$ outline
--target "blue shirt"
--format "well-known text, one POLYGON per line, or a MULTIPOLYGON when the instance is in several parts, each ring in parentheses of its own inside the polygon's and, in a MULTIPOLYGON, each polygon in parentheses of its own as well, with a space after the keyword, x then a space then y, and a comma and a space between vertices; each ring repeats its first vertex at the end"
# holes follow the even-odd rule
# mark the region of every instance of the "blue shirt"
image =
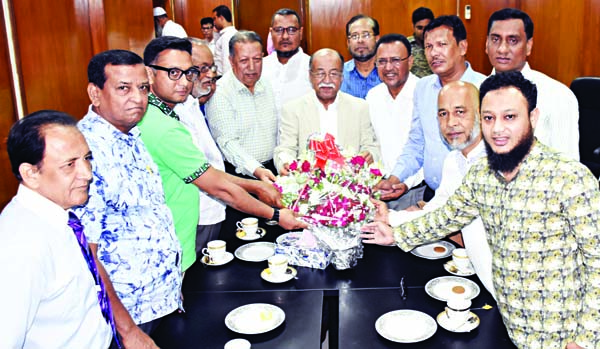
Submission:
POLYGON ((359 98, 365 99, 368 92, 371 88, 381 83, 381 81, 378 75, 377 68, 375 67, 366 78, 359 73, 355 66, 354 60, 350 60, 344 64, 343 75, 343 81, 341 87, 341 91, 359 98))
MULTIPOLYGON (((444 159, 450 150, 445 144, 442 139, 437 118, 437 105, 438 95, 442 85, 437 75, 433 74, 422 78, 417 83, 414 93, 414 104, 412 122, 408 140, 392 172, 402 182, 423 167, 425 183, 435 191, 440 184, 444 159)), ((486 76, 473 70, 468 62, 466 62, 466 70, 461 77, 461 81, 469 82, 478 87, 485 80, 486 76)))
POLYGON ((140 130, 136 126, 125 135, 89 108, 89 113, 77 124, 88 143, 93 155, 93 180, 90 186, 90 197, 87 204, 74 210, 82 221, 87 240, 98 245, 98 257, 109 275, 118 297, 138 325, 164 316, 176 310, 180 304, 181 275, 180 271, 181 249, 175 233, 171 212, 166 205, 160 176, 158 170, 140 137, 140 130))

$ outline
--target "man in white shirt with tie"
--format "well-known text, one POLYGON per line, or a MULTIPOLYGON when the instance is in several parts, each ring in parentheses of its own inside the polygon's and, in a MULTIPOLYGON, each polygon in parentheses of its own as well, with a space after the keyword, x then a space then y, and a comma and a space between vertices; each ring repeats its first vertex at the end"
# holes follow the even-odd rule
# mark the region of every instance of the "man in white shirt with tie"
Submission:
POLYGON ((9 133, 7 147, 13 172, 20 182, 17 194, 0 214, 0 272, 3 282, 0 292, 0 306, 3 313, 0 319, 0 348, 109 348, 113 334, 110 323, 104 318, 99 302, 97 286, 74 232, 68 225, 70 208, 87 202, 89 185, 92 178, 90 150, 74 119, 68 115, 60 112, 44 110, 34 113, 17 122, 9 133))

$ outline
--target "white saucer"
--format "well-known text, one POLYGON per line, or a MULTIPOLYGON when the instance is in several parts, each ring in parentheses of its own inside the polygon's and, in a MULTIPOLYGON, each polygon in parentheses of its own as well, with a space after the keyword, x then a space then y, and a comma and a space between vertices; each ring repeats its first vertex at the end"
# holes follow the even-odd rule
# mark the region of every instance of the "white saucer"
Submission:
POLYGON ((453 244, 446 241, 441 240, 435 242, 419 246, 413 249, 411 252, 414 255, 422 258, 434 260, 448 257, 452 255, 452 251, 456 248, 453 244))
POLYGON ((467 320, 462 324, 456 324, 450 321, 445 311, 444 311, 437 315, 437 321, 440 326, 448 331, 460 333, 469 332, 473 330, 479 326, 480 320, 478 316, 472 312, 469 312, 468 320, 472 318, 475 319, 471 321, 467 320))
POLYGON ((256 240, 265 236, 267 231, 263 228, 259 227, 256 234, 251 235, 247 235, 243 230, 239 229, 237 231, 235 235, 238 238, 245 241, 251 241, 256 240))
POLYGON ((282 309, 274 305, 262 303, 254 303, 241 306, 229 312, 225 319, 226 326, 232 331, 243 334, 258 334, 267 332, 276 328, 284 322, 285 318, 285 314, 282 309))
POLYGON ((258 262, 265 261, 271 256, 275 254, 275 250, 276 244, 269 242, 253 242, 241 246, 234 252, 236 257, 241 260, 245 261, 254 262, 258 262))
POLYGON ((475 270, 473 269, 471 265, 470 265, 468 269, 464 270, 460 270, 456 265, 453 260, 447 261, 444 265, 445 270, 454 275, 461 276, 470 276, 475 274, 475 270))
POLYGON ((381 316, 376 320, 375 327, 377 332, 383 337, 391 341, 401 343, 413 343, 425 340, 433 336, 437 329, 437 325, 434 319, 429 315, 419 311, 407 309, 402 309, 389 312, 381 316))
POLYGON ((265 280, 272 283, 281 283, 286 282, 292 279, 297 275, 297 270, 292 267, 288 266, 286 273, 276 276, 271 272, 269 268, 264 269, 261 273, 261 277, 265 280))
POLYGON ((225 252, 224 256, 221 260, 217 261, 210 261, 208 260, 208 256, 203 256, 200 260, 204 265, 213 266, 220 266, 228 263, 232 261, 234 257, 234 255, 233 254, 229 252, 225 252))
POLYGON ((466 278, 454 276, 443 276, 430 280, 425 286, 425 290, 427 294, 436 299, 445 302, 450 298, 457 295, 462 296, 463 298, 471 300, 479 295, 480 289, 476 283, 466 278))

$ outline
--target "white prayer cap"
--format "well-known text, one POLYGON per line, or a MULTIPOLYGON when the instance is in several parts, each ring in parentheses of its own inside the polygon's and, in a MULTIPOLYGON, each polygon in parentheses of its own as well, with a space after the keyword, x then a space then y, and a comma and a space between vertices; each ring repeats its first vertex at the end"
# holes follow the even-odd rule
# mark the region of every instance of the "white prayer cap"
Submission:
POLYGON ((153 10, 153 16, 155 17, 163 15, 166 15, 166 11, 161 7, 155 7, 153 10))

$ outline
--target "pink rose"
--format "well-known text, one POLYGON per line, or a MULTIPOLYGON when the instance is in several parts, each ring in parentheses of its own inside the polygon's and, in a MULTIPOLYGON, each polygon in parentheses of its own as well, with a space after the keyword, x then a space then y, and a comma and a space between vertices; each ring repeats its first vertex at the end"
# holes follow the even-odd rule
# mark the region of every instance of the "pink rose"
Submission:
POLYGON ((289 166, 289 170, 292 171, 293 171, 297 170, 298 166, 297 161, 293 161, 289 166))
POLYGON ((365 162, 366 162, 365 158, 359 155, 358 156, 354 156, 351 160, 351 164, 361 166, 361 167, 364 166, 365 162))
POLYGON ((381 171, 379 169, 375 168, 371 168, 370 171, 371 174, 375 176, 381 177, 382 175, 381 171))
POLYGON ((303 173, 304 172, 309 172, 311 167, 310 163, 306 160, 302 163, 301 168, 303 173))

